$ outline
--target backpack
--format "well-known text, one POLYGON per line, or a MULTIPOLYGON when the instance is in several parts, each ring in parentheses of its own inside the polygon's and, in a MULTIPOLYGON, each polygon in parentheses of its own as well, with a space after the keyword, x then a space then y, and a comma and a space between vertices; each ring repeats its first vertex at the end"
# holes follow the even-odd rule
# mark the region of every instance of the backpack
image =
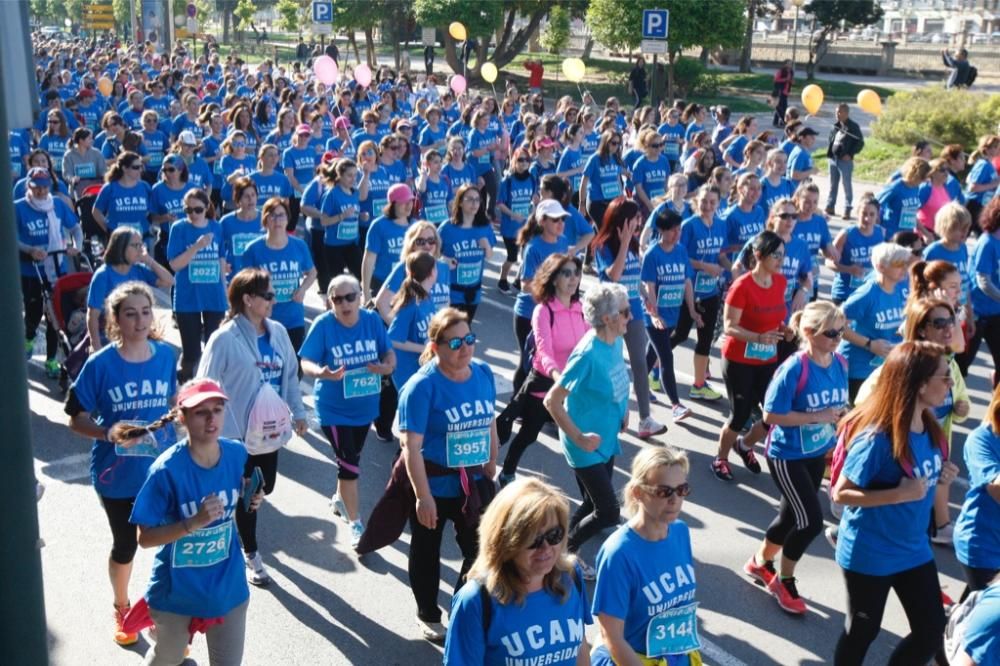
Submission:
POLYGON ((966 79, 964 85, 967 87, 971 87, 975 81, 977 77, 978 73, 978 69, 974 66, 970 66, 967 73, 966 79))
POLYGON ((251 455, 261 455, 276 451, 284 446, 291 439, 293 431, 291 413, 287 405, 278 394, 270 382, 264 381, 262 376, 262 382, 254 398, 248 418, 247 429, 244 443, 247 450, 251 455))
MULTIPOLYGON (((800 351, 795 357, 798 361, 801 367, 800 375, 797 380, 793 396, 793 402, 803 391, 807 383, 809 375, 809 370, 808 353, 805 351, 800 351)), ((848 367, 848 362, 846 358, 838 352, 833 352, 834 359, 840 362, 842 366, 846 371, 848 367)), ((772 433, 776 426, 770 425, 768 429, 765 450, 769 449, 772 433)))
POLYGON ((944 653, 950 664, 958 663, 958 658, 962 654, 965 641, 966 624, 980 598, 985 590, 981 590, 970 593, 966 599, 952 608, 949 615, 944 635, 944 653))
MULTIPOLYGON (((532 329, 526 337, 522 350, 522 359, 521 370, 526 373, 530 372, 533 365, 533 359, 537 350, 535 340, 534 330, 532 329)), ((554 323, 554 312, 547 302, 543 305, 549 314, 549 320, 550 330, 554 323)))

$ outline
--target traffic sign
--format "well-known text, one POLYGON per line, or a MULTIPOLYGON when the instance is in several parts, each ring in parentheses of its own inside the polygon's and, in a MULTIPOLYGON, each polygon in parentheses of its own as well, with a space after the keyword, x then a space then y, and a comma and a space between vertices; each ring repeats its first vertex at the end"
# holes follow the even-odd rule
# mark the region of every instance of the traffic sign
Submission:
POLYGON ((82 25, 85 30, 115 30, 115 25, 113 21, 84 21, 82 25))
POLYGON ((312 19, 313 23, 328 23, 332 22, 333 16, 333 3, 325 0, 315 0, 312 4, 312 19))
POLYGON ((642 37, 645 41, 654 39, 663 40, 668 39, 669 10, 663 9, 648 9, 643 11, 642 30, 642 37))
POLYGON ((640 46, 640 52, 646 55, 667 55, 668 51, 668 45, 667 41, 659 39, 642 39, 640 46))

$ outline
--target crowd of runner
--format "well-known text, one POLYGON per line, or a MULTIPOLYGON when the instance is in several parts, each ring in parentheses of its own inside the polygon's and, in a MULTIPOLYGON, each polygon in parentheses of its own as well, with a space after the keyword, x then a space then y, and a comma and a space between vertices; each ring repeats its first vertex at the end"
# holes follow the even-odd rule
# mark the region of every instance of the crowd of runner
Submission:
MULTIPOLYGON (((454 93, 382 67, 368 86, 346 76, 327 86, 305 64, 249 66, 217 52, 159 54, 141 45, 34 41, 41 112, 34 126, 9 131, 28 358, 44 315, 46 373, 71 379, 65 410, 75 433, 93 440, 91 476, 111 529, 110 572, 117 644, 134 644, 143 627, 156 627, 146 664, 180 664, 191 632, 205 632, 213 665, 242 661, 249 589, 271 582, 257 539, 257 509, 278 481, 279 448, 310 425, 301 385, 313 385, 315 420, 329 441, 338 471, 331 511, 348 525, 359 556, 392 543, 409 527, 409 578, 422 637, 441 644, 448 664, 698 664, 697 571, 681 506, 691 489, 686 455, 653 440, 634 457, 624 489, 612 482, 622 431, 650 440, 668 430, 651 415, 650 403, 667 400, 673 425, 691 415, 685 401, 729 401, 711 469, 720 481, 761 472, 763 456, 781 498, 778 512, 743 568, 789 614, 806 615, 810 574, 795 567, 824 527, 823 479, 840 526, 826 530, 844 574, 848 605, 832 663, 860 664, 878 633, 889 590, 896 592, 912 629, 895 647, 889 664, 1000 664, 1000 390, 963 446, 969 489, 957 520, 948 515, 948 488, 960 469, 950 453, 953 426, 971 413, 965 379, 983 340, 1000 368, 1000 139, 984 135, 968 159, 962 146, 917 147, 887 184, 854 200, 848 176, 843 230, 831 232, 837 186, 821 211, 812 155, 818 132, 791 107, 778 133, 692 102, 624 110, 616 98, 551 101, 508 85, 502 97, 454 93), (505 350, 520 356, 511 397, 499 405, 494 374, 475 331, 479 304, 489 292, 509 303, 514 334, 505 350), (548 422, 553 422, 578 488, 557 489, 517 469, 548 422), (958 635, 948 623, 931 543, 953 547, 967 581, 958 635), (447 622, 438 603, 445 522, 452 521, 463 560, 447 622), (97 269, 57 318, 45 307, 55 284, 85 258, 97 269), (401 447, 389 479, 372 478, 362 455, 368 434, 401 447), (133 556, 139 546, 157 551, 143 600, 128 599, 133 556), (672 350, 695 337, 691 384, 682 395, 672 350), (171 291, 173 322, 157 320, 155 290, 171 291), (358 481, 387 489, 375 506, 361 506, 358 481), (606 529, 612 529, 592 564, 577 552, 606 529), (316 289, 328 310, 308 314, 303 300, 316 289), (162 339, 171 324, 179 330, 181 353, 162 339), (711 375, 713 353, 721 358, 721 377, 711 375), (60 328, 75 344, 60 352, 60 328), (66 362, 83 348, 82 368, 66 362)), ((857 154, 864 145, 844 121, 830 135, 831 158, 857 154)))

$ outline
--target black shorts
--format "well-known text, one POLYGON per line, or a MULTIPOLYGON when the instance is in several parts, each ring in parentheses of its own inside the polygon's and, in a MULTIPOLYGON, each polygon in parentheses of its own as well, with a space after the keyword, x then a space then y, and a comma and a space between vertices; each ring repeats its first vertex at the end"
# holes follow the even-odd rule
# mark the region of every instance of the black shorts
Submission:
POLYGON ((769 384, 778 364, 774 363, 759 365, 753 365, 730 360, 723 357, 722 362, 722 373, 731 407, 730 417, 726 425, 732 431, 739 432, 750 417, 754 406, 762 405, 769 384))
POLYGON ((113 538, 111 558, 115 563, 123 565, 131 563, 133 559, 138 546, 137 526, 129 522, 130 516, 134 506, 135 498, 111 498, 99 496, 107 517, 113 538))
POLYGON ((517 260, 519 252, 519 247, 515 238, 502 237, 507 256, 506 261, 512 263, 517 260))
POLYGON ((359 477, 360 469, 360 458, 368 432, 370 428, 370 423, 362 426, 349 426, 341 425, 335 426, 323 425, 322 430, 333 448, 338 468, 337 478, 344 480, 354 480, 359 477))

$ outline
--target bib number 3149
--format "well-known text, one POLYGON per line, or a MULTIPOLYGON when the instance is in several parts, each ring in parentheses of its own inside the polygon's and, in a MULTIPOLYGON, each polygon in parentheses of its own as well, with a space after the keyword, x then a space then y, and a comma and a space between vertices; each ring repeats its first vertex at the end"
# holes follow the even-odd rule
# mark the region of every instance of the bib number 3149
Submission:
POLYGON ((670 655, 686 654, 701 647, 698 635, 696 613, 698 602, 683 606, 669 609, 656 616, 650 621, 647 629, 646 646, 646 657, 655 658, 670 655))

